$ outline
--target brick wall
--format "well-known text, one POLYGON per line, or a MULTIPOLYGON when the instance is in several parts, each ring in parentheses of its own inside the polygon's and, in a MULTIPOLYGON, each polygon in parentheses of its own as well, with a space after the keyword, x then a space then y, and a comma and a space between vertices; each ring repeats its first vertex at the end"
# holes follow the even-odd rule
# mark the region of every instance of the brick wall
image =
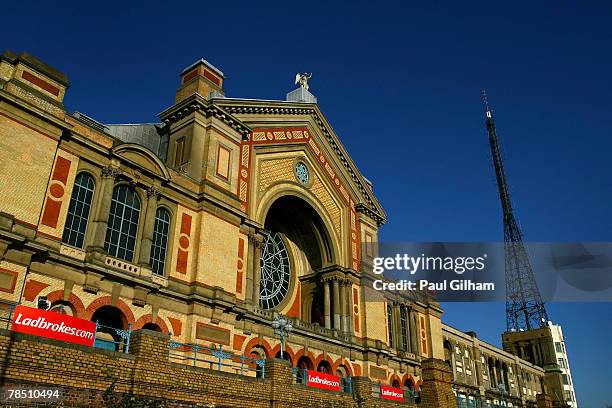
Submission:
MULTIPOLYGON (((146 330, 138 330, 133 333, 129 354, 121 353, 66 343, 8 331, 0 329, 0 380, 3 387, 61 387, 66 398, 63 407, 80 407, 140 406, 155 407, 232 407, 265 408, 372 407, 389 408, 407 405, 385 401, 372 397, 370 379, 363 377, 354 377, 354 393, 350 394, 315 389, 294 383, 291 367, 286 360, 267 360, 265 370, 265 379, 242 376, 169 362, 168 335, 146 330), (140 405, 126 400, 133 398, 138 399, 140 405)), ((29 403, 25 406, 44 406, 44 404, 29 403)), ((0 400, 0 406, 8 406, 0 400)))
POLYGON ((445 361, 430 358, 422 361, 422 369, 423 381, 421 397, 423 408, 457 408, 456 398, 452 388, 453 375, 445 361))

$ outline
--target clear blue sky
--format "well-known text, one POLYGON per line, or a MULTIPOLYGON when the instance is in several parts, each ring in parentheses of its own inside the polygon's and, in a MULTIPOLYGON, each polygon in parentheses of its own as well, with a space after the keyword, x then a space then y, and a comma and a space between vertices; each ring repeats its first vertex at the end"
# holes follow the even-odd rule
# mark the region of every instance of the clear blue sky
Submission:
MULTIPOLYGON (((85 1, 70 5, 63 3, 10 2, 3 5, 0 32, 3 47, 32 53, 68 74, 72 85, 65 99, 70 110, 78 110, 106 123, 156 121, 156 114, 172 104, 180 70, 202 56, 225 72, 227 96, 281 100, 292 89, 295 72, 313 72, 311 87, 325 113, 365 176, 372 180, 376 192, 389 215, 389 223, 380 231, 383 241, 497 241, 502 239, 501 215, 480 102, 480 88, 488 89, 502 141, 512 197, 526 238, 532 241, 612 241, 610 154, 612 150, 612 52, 612 7, 609 3, 565 2, 529 3, 388 2, 281 2, 274 4, 207 2, 151 2, 135 5, 125 2, 93 7, 85 1)), ((578 399, 582 407, 601 407, 612 402, 611 304, 572 304, 548 304, 549 317, 564 326, 578 399)), ((446 304, 445 320, 460 329, 477 331, 481 338, 498 345, 505 323, 503 305, 479 304, 466 305, 446 304)))

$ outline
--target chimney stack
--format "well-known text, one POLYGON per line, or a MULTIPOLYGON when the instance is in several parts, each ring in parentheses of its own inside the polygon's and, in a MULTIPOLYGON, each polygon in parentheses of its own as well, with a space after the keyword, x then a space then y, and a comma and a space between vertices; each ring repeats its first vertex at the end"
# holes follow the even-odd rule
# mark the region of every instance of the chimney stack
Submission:
POLYGON ((216 97, 223 97, 224 93, 222 87, 224 76, 222 72, 204 59, 200 59, 185 69, 181 73, 181 84, 177 91, 175 103, 177 103, 197 93, 202 97, 206 99, 210 99, 216 97))

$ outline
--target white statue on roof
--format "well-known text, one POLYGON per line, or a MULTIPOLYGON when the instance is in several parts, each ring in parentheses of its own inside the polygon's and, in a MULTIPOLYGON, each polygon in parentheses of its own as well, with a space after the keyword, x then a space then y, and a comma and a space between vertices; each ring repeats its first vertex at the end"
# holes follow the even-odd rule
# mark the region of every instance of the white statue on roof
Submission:
POLYGON ((295 84, 299 84, 302 89, 303 87, 306 91, 307 90, 309 89, 308 80, 312 77, 312 73, 302 73, 304 74, 297 73, 295 79, 295 84))

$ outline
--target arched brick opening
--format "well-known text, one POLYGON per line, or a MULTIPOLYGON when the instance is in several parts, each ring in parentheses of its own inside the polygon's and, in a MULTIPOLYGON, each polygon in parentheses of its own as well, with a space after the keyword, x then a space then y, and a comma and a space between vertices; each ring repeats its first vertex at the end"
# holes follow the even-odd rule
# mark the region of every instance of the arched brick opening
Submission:
POLYGON ((337 370, 343 367, 346 373, 347 377, 351 377, 354 375, 352 366, 348 360, 342 358, 342 357, 338 359, 337 359, 334 365, 335 370, 337 370))
MULTIPOLYGON (((292 350, 290 346, 286 345, 285 346, 283 352, 283 359, 290 361, 290 362, 293 368, 294 367, 297 360, 295 356, 295 354, 292 350)), ((274 358, 281 358, 280 351, 280 344, 279 342, 272 350, 270 354, 274 356, 274 358)))
POLYGON ((133 328, 135 330, 141 329, 141 328, 158 331, 164 333, 169 333, 168 327, 161 317, 160 319, 159 315, 153 323, 151 314, 148 314, 141 317, 134 323, 133 328), (156 325, 157 329, 154 328, 156 325))
MULTIPOLYGON (((91 320, 95 312, 99 309, 104 306, 112 306, 112 296, 104 296, 94 300, 89 306, 88 306, 84 312, 83 318, 87 320, 91 320)), ((114 307, 118 308, 124 314, 126 321, 126 326, 127 328, 127 323, 131 323, 133 325, 135 322, 134 316, 129 306, 122 301, 123 300, 118 299, 114 307)))
POLYGON ((46 295, 48 300, 50 301, 52 305, 57 304, 66 304, 70 306, 73 312, 73 317, 84 318, 85 313, 85 309, 83 303, 78 296, 73 293, 70 294, 68 300, 64 300, 64 290, 56 290, 46 295))
POLYGON ((330 374, 334 373, 334 371, 331 363, 325 359, 326 360, 322 360, 318 363, 316 371, 320 372, 330 374))
POLYGON ((269 358, 273 355, 271 346, 269 344, 265 339, 261 339, 256 337, 250 340, 246 345, 244 349, 244 353, 247 357, 252 355, 254 349, 261 350, 263 354, 262 358, 269 358))
POLYGON ((296 365, 296 367, 300 369, 313 370, 314 368, 313 361, 307 356, 302 355, 302 356, 298 358, 296 365))
POLYGON ((397 374, 393 374, 390 378, 389 383, 392 387, 394 387, 398 388, 402 386, 402 382, 400 378, 397 374))

